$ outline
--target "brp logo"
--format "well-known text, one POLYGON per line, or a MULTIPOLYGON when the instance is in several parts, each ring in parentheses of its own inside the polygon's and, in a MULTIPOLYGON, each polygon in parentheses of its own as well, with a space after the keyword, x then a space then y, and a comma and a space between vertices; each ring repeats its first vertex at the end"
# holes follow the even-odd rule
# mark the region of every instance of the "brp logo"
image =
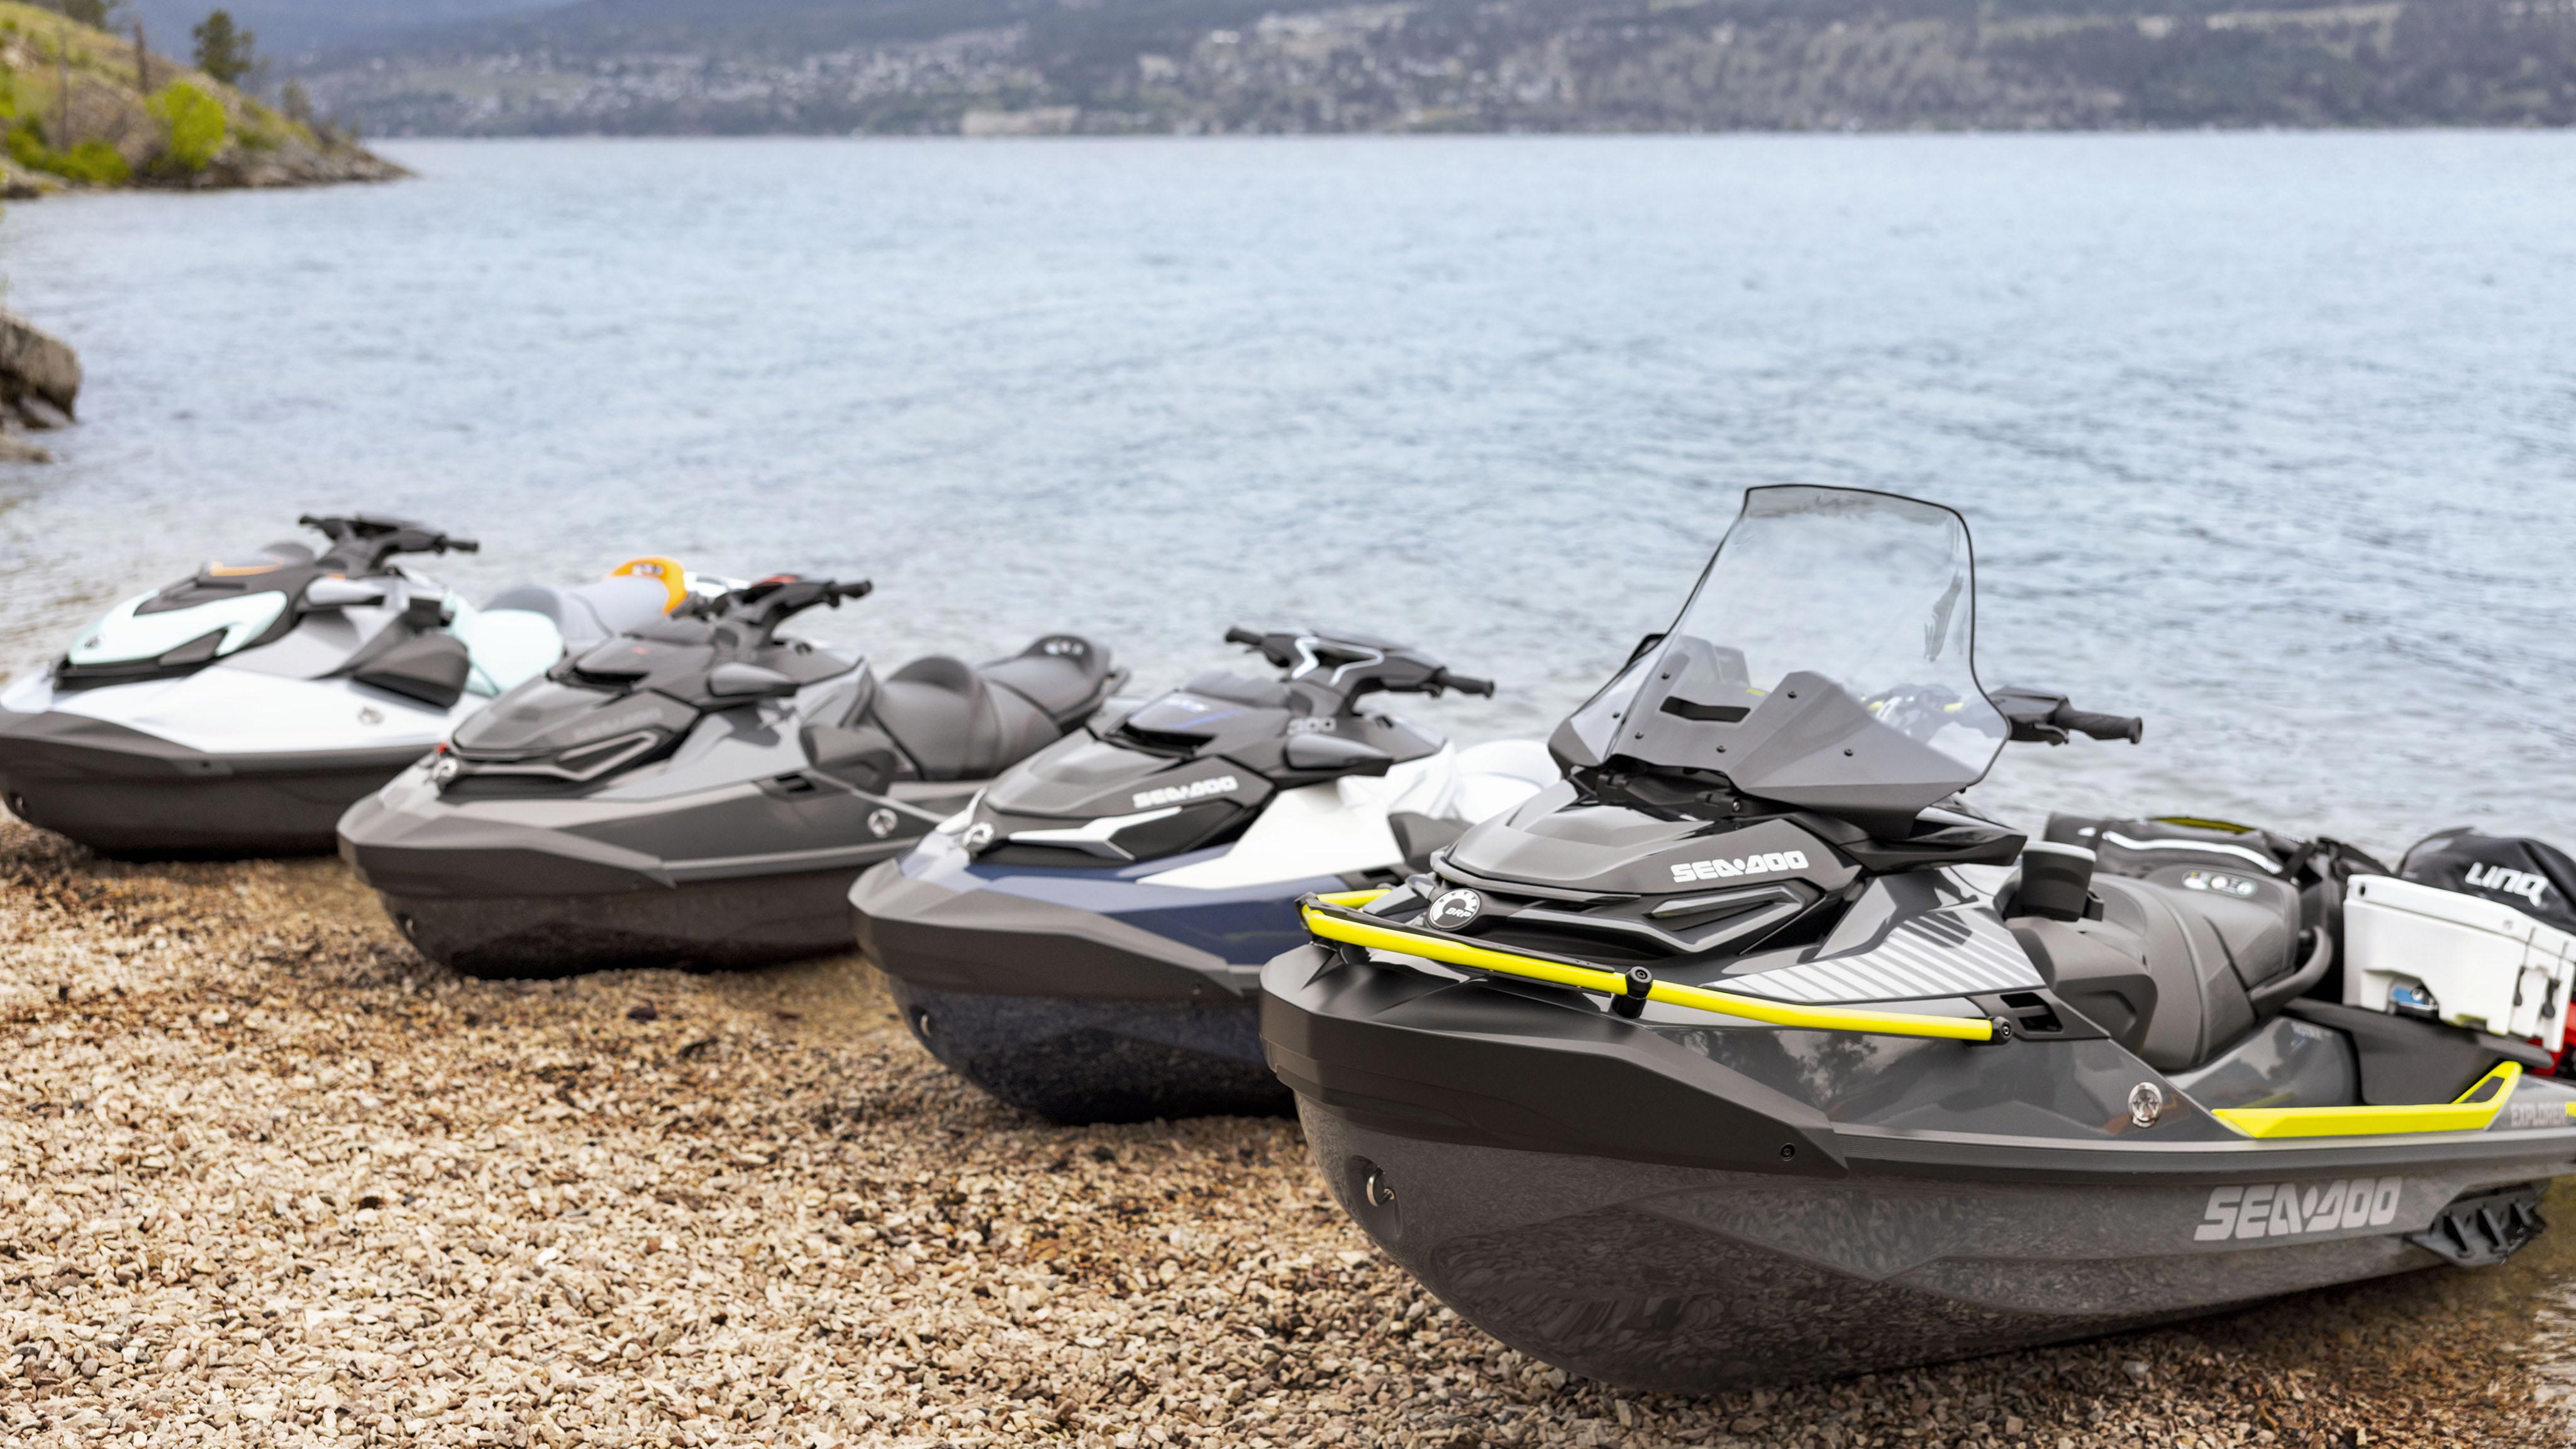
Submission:
POLYGON ((962 835, 961 844, 970 853, 979 853, 993 842, 996 833, 991 821, 973 823, 962 835))
POLYGON ((866 821, 867 828, 875 838, 884 839, 893 833, 899 823, 899 817, 892 809, 881 807, 871 812, 866 821))
POLYGON ((1426 918, 1431 925, 1446 930, 1459 930, 1471 924, 1481 916, 1484 907, 1481 895, 1473 889, 1457 888, 1441 894, 1431 904, 1426 918))

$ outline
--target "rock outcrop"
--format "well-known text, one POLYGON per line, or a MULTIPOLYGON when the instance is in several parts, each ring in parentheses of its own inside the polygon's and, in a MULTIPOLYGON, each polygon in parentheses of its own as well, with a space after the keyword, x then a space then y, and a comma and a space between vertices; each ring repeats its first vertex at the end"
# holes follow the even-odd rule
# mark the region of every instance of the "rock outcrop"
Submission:
MULTIPOLYGON (((76 352, 67 344, 5 308, 0 308, 0 425, 47 430, 73 421, 84 372, 76 352)), ((49 451, 23 438, 0 431, 0 461, 51 462, 49 451)))

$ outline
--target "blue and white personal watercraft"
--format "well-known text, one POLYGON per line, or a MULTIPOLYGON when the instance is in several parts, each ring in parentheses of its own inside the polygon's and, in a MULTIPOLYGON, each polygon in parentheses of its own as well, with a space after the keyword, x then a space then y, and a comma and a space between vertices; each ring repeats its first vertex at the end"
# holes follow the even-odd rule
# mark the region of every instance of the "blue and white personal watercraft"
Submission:
POLYGON ((1107 714, 1010 770, 909 853, 862 876, 850 893, 861 947, 890 977, 906 1023, 937 1058, 1001 1099, 1062 1122, 1286 1111, 1291 1098, 1260 1060, 1256 1001, 1261 963, 1304 939, 1294 903, 1302 893, 1394 881, 1475 822, 1519 804, 1558 777, 1543 745, 1513 740, 1460 749, 1384 708, 1386 694, 1492 693, 1491 682, 1459 676, 1418 650, 1364 635, 1233 629, 1227 640, 1254 647, 1284 678, 1208 672, 1130 712, 1107 714))
POLYGON ((265 854, 331 850, 338 816, 433 747, 494 696, 550 667, 568 647, 583 648, 658 616, 686 593, 685 575, 668 559, 635 560, 607 579, 575 588, 514 587, 478 609, 398 556, 476 551, 476 543, 406 520, 359 515, 300 518, 327 541, 321 552, 293 541, 205 565, 184 581, 121 601, 48 667, 0 692, 0 796, 17 817, 107 852, 126 854, 265 854))

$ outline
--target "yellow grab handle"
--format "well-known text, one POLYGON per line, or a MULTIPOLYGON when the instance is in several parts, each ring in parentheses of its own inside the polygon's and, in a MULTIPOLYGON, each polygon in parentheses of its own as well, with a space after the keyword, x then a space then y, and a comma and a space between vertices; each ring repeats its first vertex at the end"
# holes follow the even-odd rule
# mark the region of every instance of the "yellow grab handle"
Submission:
POLYGON ((2451 1104, 2285 1108, 2225 1108, 2211 1114, 2246 1136, 2261 1139, 2473 1131, 2485 1130, 2500 1112, 2523 1068, 2516 1062, 2504 1060, 2451 1104))
POLYGON ((643 556, 626 561, 612 570, 609 577, 639 576, 658 579, 666 589, 665 613, 675 610, 689 597, 686 569, 677 560, 661 556, 643 556))
MULTIPOLYGON (((1377 948, 1492 973, 1548 982, 1616 997, 1627 994, 1627 977, 1604 968, 1547 960, 1499 950, 1414 928, 1353 918, 1349 913, 1353 897, 1373 900, 1384 892, 1346 892, 1308 897, 1300 906, 1309 933, 1325 940, 1377 948)), ((1657 981, 1651 985, 1646 999, 1787 1027, 1980 1042, 1993 1040, 1993 1028, 1985 1019, 1783 1004, 1736 994, 1657 981)))

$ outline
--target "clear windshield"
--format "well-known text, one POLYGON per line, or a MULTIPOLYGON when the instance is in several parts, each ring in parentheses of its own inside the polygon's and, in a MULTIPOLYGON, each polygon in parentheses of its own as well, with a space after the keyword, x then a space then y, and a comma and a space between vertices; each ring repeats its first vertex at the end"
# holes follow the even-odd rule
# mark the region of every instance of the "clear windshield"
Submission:
POLYGON ((1889 495, 1831 488, 1775 487, 1748 490, 1741 513, 1670 633, 1567 721, 1575 742, 1594 764, 1619 754, 1644 764, 1720 771, 1746 792, 1827 808, 1836 800, 1889 809, 1913 808, 1981 778, 2007 737, 2007 724, 1985 696, 1973 671, 1974 566, 1965 522, 1950 509, 1889 495))

